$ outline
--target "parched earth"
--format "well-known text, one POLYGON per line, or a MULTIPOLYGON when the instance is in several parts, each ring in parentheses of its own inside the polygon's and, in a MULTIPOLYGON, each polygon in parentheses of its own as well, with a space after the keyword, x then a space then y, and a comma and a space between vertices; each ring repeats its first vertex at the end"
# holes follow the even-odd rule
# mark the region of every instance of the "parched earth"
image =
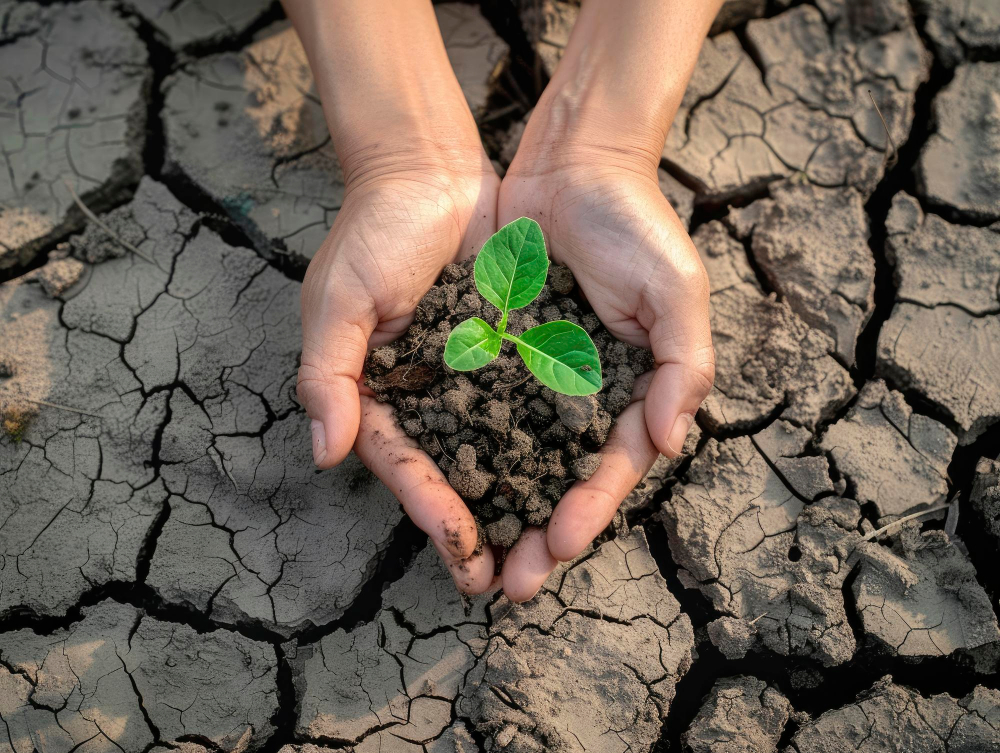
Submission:
MULTIPOLYGON (((300 337, 298 296, 305 265, 338 213, 344 186, 301 47, 276 3, 254 0, 81 0, 64 4, 0 1, 0 474, 0 753, 245 753, 544 751, 691 751, 695 753, 1000 752, 1000 80, 1000 5, 990 0, 728 0, 706 44, 663 153, 659 185, 684 219, 709 272, 718 379, 679 460, 660 459, 592 549, 557 571, 531 603, 514 606, 499 593, 466 600, 391 494, 353 458, 332 472, 313 471, 306 419, 294 396, 300 337)), ((436 4, 448 51, 497 168, 508 163, 532 106, 567 41, 579 7, 565 0, 521 0, 511 4, 436 4)))

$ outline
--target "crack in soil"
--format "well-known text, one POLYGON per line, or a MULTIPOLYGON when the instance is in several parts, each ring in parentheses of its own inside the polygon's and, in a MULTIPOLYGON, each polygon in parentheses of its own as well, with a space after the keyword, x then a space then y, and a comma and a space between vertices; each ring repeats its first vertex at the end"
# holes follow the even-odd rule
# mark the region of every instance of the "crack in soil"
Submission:
MULTIPOLYGON (((277 708, 271 719, 274 731, 258 750, 275 753, 285 744, 303 742, 295 732, 298 699, 286 650, 293 645, 315 644, 338 630, 350 631, 373 622, 384 607, 384 590, 406 574, 426 540, 407 518, 396 526, 391 541, 350 607, 338 619, 284 636, 255 621, 219 621, 192 607, 167 601, 145 583, 160 537, 172 514, 165 502, 144 539, 137 558, 135 582, 110 581, 89 589, 60 617, 14 611, 0 617, 0 633, 26 628, 41 636, 73 626, 83 619, 83 610, 106 600, 135 607, 159 621, 186 626, 201 634, 224 628, 272 647, 277 658, 277 708)), ((763 679, 781 689, 797 710, 813 714, 848 704, 886 673, 925 694, 944 692, 960 698, 978 685, 1000 689, 1000 676, 982 676, 946 658, 929 658, 915 664, 867 645, 851 588, 858 572, 856 566, 842 585, 848 620, 860 647, 852 660, 838 667, 823 667, 809 659, 752 653, 743 659, 727 660, 701 633, 697 658, 679 683, 654 751, 681 750, 681 734, 688 729, 709 690, 719 678, 742 673, 763 679), (824 677, 817 687, 795 684, 798 674, 818 673, 824 677)), ((132 22, 147 49, 153 76, 147 103, 146 140, 142 156, 145 173, 165 183, 171 192, 229 245, 253 249, 251 240, 203 189, 179 173, 164 174, 165 137, 162 115, 165 97, 161 84, 189 58, 242 49, 261 30, 282 16, 276 2, 246 30, 223 41, 189 46, 180 54, 168 48, 150 23, 121 3, 116 11, 132 22)), ((869 243, 876 264, 874 311, 859 337, 851 375, 858 389, 874 377, 878 336, 897 301, 892 267, 885 255, 886 220, 893 197, 902 190, 918 198, 912 170, 930 134, 931 101, 950 82, 953 72, 935 60, 928 82, 917 88, 914 123, 895 167, 883 177, 864 207, 872 228, 869 243)), ((990 428, 973 443, 957 449, 949 466, 949 490, 961 493, 959 533, 967 545, 980 582, 997 612, 1000 583, 992 542, 985 534, 969 504, 970 480, 978 457, 1000 455, 1000 425, 990 428)), ((489 100, 494 111, 516 102, 519 108, 489 121, 486 138, 491 156, 499 156, 499 137, 537 98, 540 87, 533 51, 524 30, 493 4, 483 1, 480 9, 512 49, 513 64, 506 80, 508 90, 489 100)), ((661 575, 697 630, 718 616, 702 592, 682 587, 659 517, 660 507, 670 499, 674 484, 686 480, 689 458, 646 508, 633 515, 632 522, 644 530, 661 575)), ((770 193, 767 184, 728 203, 697 203, 690 231, 770 193)), ((43 266, 49 251, 68 238, 69 233, 48 243, 29 265, 0 272, 0 283, 43 266)), ((301 281, 305 269, 285 255, 259 256, 291 280, 301 281)), ((169 402, 153 441, 153 482, 160 478, 162 437, 173 416, 169 402)), ((467 716, 459 715, 457 697, 452 700, 451 721, 462 720, 482 750, 488 738, 467 716)), ((916 392, 906 391, 907 402, 921 413, 942 421, 941 412, 916 392)), ((844 418, 854 405, 854 398, 816 428, 815 436, 844 418)), ((199 403, 181 380, 144 392, 143 396, 180 390, 199 403)), ((788 745, 799 724, 791 719, 784 728, 779 745, 788 745)), ((771 291, 747 247, 749 265, 766 293, 771 291)), ((665 160, 661 165, 683 184, 693 182, 665 160)), ((769 0, 767 18, 784 11, 790 5, 769 0)), ((744 37, 745 24, 736 29, 745 49, 760 67, 744 37)), ((761 426, 718 436, 724 438, 753 434, 761 426)), ((132 200, 133 187, 108 211, 132 200)), ((920 18, 917 29, 926 47, 931 47, 920 18)), ((156 743, 161 735, 143 709, 156 743)), ((324 740, 332 747, 347 747, 346 740, 324 740)), ((781 411, 782 404, 761 425, 769 425, 781 411)), ((272 412, 260 436, 278 419, 272 412)), ((191 737, 209 748, 217 747, 207 739, 191 737)), ((493 611, 487 610, 487 629, 492 627, 493 611)), ((563 612, 593 617, 573 608, 563 612)), ((699 452, 710 438, 705 430, 699 452)))

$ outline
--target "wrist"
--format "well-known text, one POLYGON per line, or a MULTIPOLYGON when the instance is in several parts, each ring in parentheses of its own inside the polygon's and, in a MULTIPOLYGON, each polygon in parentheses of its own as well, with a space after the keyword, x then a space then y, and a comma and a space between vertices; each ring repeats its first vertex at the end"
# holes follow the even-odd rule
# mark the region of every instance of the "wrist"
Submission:
POLYGON ((560 164, 597 160, 601 164, 654 177, 666 137, 698 57, 699 49, 722 0, 628 0, 588 0, 582 7, 563 56, 524 133, 515 170, 526 172, 556 170, 560 164))
POLYGON ((479 171, 483 156, 477 126, 453 71, 430 0, 394 0, 390 2, 358 2, 354 0, 282 0, 305 49, 347 187, 405 172, 438 170, 479 171))
POLYGON ((364 149, 354 157, 341 206, 341 216, 347 217, 359 208, 375 207, 379 222, 394 218, 412 230, 417 227, 427 227, 427 222, 453 224, 460 230, 463 238, 471 226, 476 226, 489 214, 495 220, 496 197, 500 186, 500 179, 481 146, 474 150, 441 149, 435 144, 423 145, 412 141, 396 147, 386 144, 364 149))
POLYGON ((333 143, 343 170, 346 186, 407 172, 476 173, 489 165, 474 118, 457 83, 442 74, 440 82, 427 74, 422 81, 410 80, 413 71, 384 76, 391 85, 370 87, 363 92, 336 82, 327 87, 338 91, 323 97, 324 105, 330 102, 327 113, 333 143))
POLYGON ((566 171, 577 167, 592 170, 602 169, 637 174, 655 180, 665 138, 664 127, 653 118, 616 113, 608 107, 605 101, 592 95, 582 99, 572 89, 554 88, 551 83, 531 115, 508 173, 520 177, 536 177, 566 171))
POLYGON ((364 137, 342 140, 337 151, 344 175, 345 192, 349 194, 364 187, 383 183, 387 181, 421 179, 442 186, 482 180, 497 175, 476 134, 474 139, 464 138, 454 132, 446 134, 429 129, 419 136, 414 129, 407 129, 404 135, 393 134, 384 128, 375 140, 364 137))

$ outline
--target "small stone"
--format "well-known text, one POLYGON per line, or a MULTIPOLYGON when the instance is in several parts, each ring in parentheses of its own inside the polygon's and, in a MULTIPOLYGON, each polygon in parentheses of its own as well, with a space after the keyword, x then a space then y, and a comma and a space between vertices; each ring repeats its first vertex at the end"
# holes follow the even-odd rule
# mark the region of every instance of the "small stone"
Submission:
POLYGON ((84 264, 75 258, 70 257, 50 261, 30 275, 38 280, 44 290, 49 297, 56 298, 60 296, 79 281, 86 268, 84 264))
POLYGON ((507 513, 500 519, 486 525, 485 528, 486 537, 492 545, 508 548, 512 546, 516 542, 520 535, 522 528, 522 524, 519 518, 515 514, 507 513))
POLYGON ((570 396, 557 393, 554 400, 556 412, 564 425, 573 432, 577 434, 583 434, 594 420, 597 414, 598 404, 595 396, 570 396))
POLYGON ((575 285, 575 281, 572 273, 569 268, 558 264, 553 264, 549 269, 548 283, 556 293, 563 295, 567 295, 571 293, 575 285))
POLYGON ((576 478, 582 480, 588 480, 596 471, 600 465, 601 461, 601 456, 596 453, 588 453, 573 461, 570 465, 571 471, 576 478))
POLYGON ((605 410, 599 409, 593 421, 587 429, 585 437, 596 445, 601 445, 607 440, 613 421, 612 416, 605 410))
POLYGON ((475 447, 467 444, 462 444, 459 448, 456 454, 456 461, 458 470, 463 471, 470 471, 475 469, 477 459, 475 447))
POLYGON ((368 362, 384 373, 390 371, 395 367, 398 357, 398 352, 393 346, 383 346, 372 351, 368 357, 368 362))
POLYGON ((496 735, 496 742, 498 746, 502 748, 507 746, 514 738, 517 732, 517 726, 512 724, 508 724, 496 735))
POLYGON ((729 660, 735 660, 744 658, 753 645, 755 632, 752 625, 745 620, 723 616, 709 623, 707 627, 709 637, 713 645, 729 660))

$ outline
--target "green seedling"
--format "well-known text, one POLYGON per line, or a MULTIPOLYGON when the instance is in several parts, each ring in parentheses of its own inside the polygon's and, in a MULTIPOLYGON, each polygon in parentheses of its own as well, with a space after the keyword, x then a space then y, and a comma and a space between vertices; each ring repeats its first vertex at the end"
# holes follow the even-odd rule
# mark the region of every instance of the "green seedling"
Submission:
POLYGON ((458 371, 471 371, 485 366, 498 356, 504 340, 513 342, 530 372, 542 383, 556 392, 568 395, 591 395, 602 389, 602 370, 596 346, 583 328, 568 321, 555 321, 530 328, 517 337, 506 332, 509 312, 528 305, 538 296, 545 284, 549 262, 540 225, 532 219, 522 217, 504 226, 486 242, 475 261, 474 276, 477 291, 501 312, 501 318, 497 330, 481 318, 474 317, 462 322, 452 330, 444 351, 445 364, 458 371))

